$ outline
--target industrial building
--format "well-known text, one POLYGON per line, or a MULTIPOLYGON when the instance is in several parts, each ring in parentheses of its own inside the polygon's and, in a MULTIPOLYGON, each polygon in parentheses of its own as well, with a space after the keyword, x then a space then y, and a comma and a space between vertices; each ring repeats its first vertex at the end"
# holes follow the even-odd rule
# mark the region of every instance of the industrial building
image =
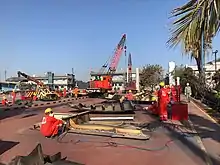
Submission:
MULTIPOLYGON (((211 61, 209 62, 204 65, 204 69, 206 76, 206 78, 210 78, 209 77, 214 75, 214 73, 220 69, 220 61, 215 61, 217 62, 213 61, 211 61)), ((197 74, 199 73, 197 65, 188 65, 190 66, 185 66, 190 68, 195 72, 193 73, 197 74)))
MULTIPOLYGON (((88 84, 84 82, 75 80, 75 75, 73 74, 60 75, 56 75, 52 72, 47 72, 44 76, 40 76, 30 75, 34 78, 44 83, 44 84, 58 86, 62 88, 67 87, 71 87, 77 85, 80 89, 84 89, 88 87, 88 84)), ((122 71, 117 71, 117 72, 113 74, 113 79, 112 77, 113 85, 113 89, 116 90, 124 90, 125 83, 127 82, 128 78, 128 74, 122 71)), ((136 70, 132 70, 132 81, 133 79, 136 83, 136 86, 138 90, 139 88, 139 68, 134 69, 136 70)), ((6 82, 14 82, 14 83, 22 81, 26 81, 26 78, 22 77, 11 77, 6 79, 6 82)), ((99 75, 100 77, 100 73, 92 72, 90 74, 92 80, 95 76, 99 75)), ((28 81, 29 84, 33 83, 32 81, 28 81)))
MULTIPOLYGON (((55 75, 55 74, 51 72, 48 72, 44 75, 46 76, 34 76, 34 75, 31 77, 35 78, 35 79, 40 81, 47 85, 56 86, 58 86, 62 88, 67 87, 74 87, 76 85, 75 76, 74 74, 59 75, 55 75)), ((6 82, 15 82, 26 81, 26 78, 22 77, 11 77, 7 79, 6 78, 6 82)), ((28 81, 28 83, 33 83, 32 81, 28 81)))
MULTIPOLYGON (((208 83, 210 87, 214 87, 214 83, 212 79, 213 76, 216 72, 217 71, 220 69, 220 61, 213 61, 215 60, 208 62, 204 65, 204 68, 205 74, 207 85, 208 83)), ((185 66, 190 68, 195 72, 193 73, 197 74, 199 73, 197 65, 190 65, 188 66, 189 65, 185 66)))
MULTIPOLYGON (((217 71, 220 69, 220 61, 214 62, 216 61, 211 61, 209 62, 204 65, 204 69, 207 75, 208 74, 212 74, 212 75, 217 71)), ((187 67, 194 69, 193 70, 196 74, 199 73, 197 65, 190 65, 188 66, 187 67)))

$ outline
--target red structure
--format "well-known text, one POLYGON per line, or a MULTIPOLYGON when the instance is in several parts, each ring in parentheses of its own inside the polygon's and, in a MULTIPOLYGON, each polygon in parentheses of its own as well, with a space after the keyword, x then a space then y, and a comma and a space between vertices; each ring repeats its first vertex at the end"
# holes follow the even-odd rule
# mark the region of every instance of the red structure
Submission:
POLYGON ((181 97, 180 99, 181 91, 181 87, 180 85, 176 85, 171 88, 171 90, 173 103, 171 109, 171 119, 174 120, 181 121, 188 120, 188 104, 184 103, 181 102, 181 97))
POLYGON ((112 90, 112 74, 114 74, 115 73, 120 59, 123 52, 124 50, 126 53, 126 48, 125 44, 126 40, 126 34, 123 34, 123 35, 115 50, 113 57, 111 59, 110 64, 107 63, 109 63, 108 61, 104 64, 100 70, 100 75, 95 76, 95 79, 90 81, 90 85, 89 90, 95 90, 93 91, 100 90, 100 92, 106 92, 110 90, 112 90), (107 71, 106 70, 105 72, 106 68, 108 68, 107 71))
POLYGON ((128 91, 129 90, 136 90, 136 82, 132 80, 132 62, 131 53, 129 53, 128 60, 128 73, 126 74, 128 74, 127 78, 128 78, 126 86, 126 90, 128 91))
POLYGON ((173 104, 172 107, 172 113, 171 117, 172 115, 171 119, 174 120, 181 121, 188 120, 188 104, 178 103, 180 102, 173 104))

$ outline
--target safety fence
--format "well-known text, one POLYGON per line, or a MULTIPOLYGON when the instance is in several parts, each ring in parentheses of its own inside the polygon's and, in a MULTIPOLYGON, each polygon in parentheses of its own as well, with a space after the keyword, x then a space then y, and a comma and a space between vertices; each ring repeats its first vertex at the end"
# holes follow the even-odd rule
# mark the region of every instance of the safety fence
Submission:
POLYGON ((55 101, 49 101, 45 102, 47 101, 43 102, 42 101, 40 102, 32 102, 30 105, 30 102, 22 102, 17 105, 5 106, 1 106, 0 109, 5 110, 11 110, 15 109, 28 108, 34 107, 49 106, 57 105, 67 103, 71 103, 72 101, 83 100, 89 97, 87 96, 82 96, 84 97, 72 98, 68 98, 55 101))

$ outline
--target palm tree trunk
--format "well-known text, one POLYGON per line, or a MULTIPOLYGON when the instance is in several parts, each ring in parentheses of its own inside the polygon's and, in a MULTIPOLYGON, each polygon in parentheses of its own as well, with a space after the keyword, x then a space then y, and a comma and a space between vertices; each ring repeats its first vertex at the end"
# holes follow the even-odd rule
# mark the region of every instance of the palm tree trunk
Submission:
POLYGON ((196 63, 198 68, 199 74, 200 74, 202 70, 201 65, 201 57, 199 56, 197 57, 195 57, 196 63))

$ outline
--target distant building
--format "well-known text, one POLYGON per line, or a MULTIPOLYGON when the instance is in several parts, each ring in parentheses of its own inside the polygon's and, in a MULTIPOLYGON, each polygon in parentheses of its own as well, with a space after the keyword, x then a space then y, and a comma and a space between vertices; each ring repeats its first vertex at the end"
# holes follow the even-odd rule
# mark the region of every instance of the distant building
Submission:
MULTIPOLYGON (((214 85, 212 82, 212 77, 215 73, 217 71, 220 69, 220 61, 217 61, 216 63, 216 67, 215 65, 215 61, 211 61, 207 63, 206 63, 204 67, 204 69, 206 77, 207 84, 211 85, 210 86, 210 87, 214 85)), ((197 74, 199 73, 197 65, 193 65, 189 66, 186 67, 192 68, 192 69, 196 75, 197 74)))
MULTIPOLYGON (((207 63, 206 63, 204 67, 204 68, 206 75, 213 75, 215 72, 215 61, 211 61, 207 63)), ((199 73, 197 65, 192 65, 190 66, 190 65, 186 67, 192 68, 196 75, 197 74, 199 73)), ((216 64, 216 71, 220 69, 220 61, 217 61, 216 64)))
MULTIPOLYGON (((55 74, 51 72, 48 72, 44 75, 46 76, 37 76, 33 75, 31 76, 38 80, 39 80, 45 84, 57 86, 60 86, 61 88, 70 86, 74 86, 77 84, 80 89, 84 89, 88 87, 88 83, 87 83, 80 81, 76 81, 75 79, 75 75, 71 74, 61 75, 55 75, 55 74)), ((113 74, 113 89, 119 90, 124 89, 124 85, 126 81, 127 73, 120 71, 113 74)), ((26 78, 22 77, 11 77, 7 79, 6 78, 6 82, 14 82, 27 81, 26 78)), ((137 68, 134 70, 132 72, 132 80, 135 80, 136 82, 138 77, 138 85, 139 85, 139 77, 136 76, 137 70, 141 70, 137 68)), ((95 72, 91 72, 90 77, 91 75, 91 79, 93 79, 96 77, 94 76, 100 75, 99 73, 95 72)), ((28 81, 28 83, 33 83, 33 81, 28 81)), ((103 75, 105 75, 104 73, 103 75)))
POLYGON ((13 90, 15 88, 16 84, 17 83, 7 82, 0 82, 0 93, 5 92, 9 92, 13 90))
MULTIPOLYGON (((58 86, 62 88, 67 87, 75 87, 76 83, 75 79, 75 75, 71 74, 61 75, 53 75, 55 74, 51 72, 47 72, 45 76, 33 76, 34 79, 35 77, 35 79, 40 81, 47 85, 58 86)), ((34 83, 33 81, 28 81, 27 80, 26 78, 22 77, 11 77, 5 80, 8 82, 16 82, 25 81, 29 82, 27 83, 31 83, 35 84, 34 83)))

